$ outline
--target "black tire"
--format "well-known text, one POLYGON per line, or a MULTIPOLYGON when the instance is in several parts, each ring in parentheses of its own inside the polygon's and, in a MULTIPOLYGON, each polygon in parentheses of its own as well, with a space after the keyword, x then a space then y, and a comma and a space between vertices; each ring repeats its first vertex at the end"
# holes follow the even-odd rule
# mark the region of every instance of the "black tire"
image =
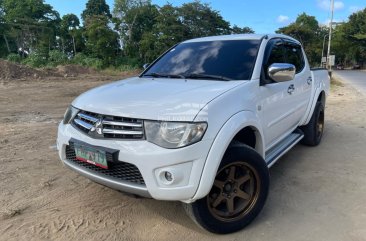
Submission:
POLYGON ((324 117, 325 115, 324 106, 319 100, 316 104, 313 114, 308 124, 299 128, 304 132, 304 137, 301 141, 302 144, 310 146, 317 146, 321 141, 323 135, 324 129, 324 117))
POLYGON ((183 204, 188 215, 201 227, 211 232, 221 234, 231 233, 242 229, 253 221, 263 208, 268 194, 269 186, 269 170, 264 160, 255 150, 248 146, 241 144, 230 145, 222 160, 215 179, 215 182, 209 194, 205 197, 190 204, 183 204))

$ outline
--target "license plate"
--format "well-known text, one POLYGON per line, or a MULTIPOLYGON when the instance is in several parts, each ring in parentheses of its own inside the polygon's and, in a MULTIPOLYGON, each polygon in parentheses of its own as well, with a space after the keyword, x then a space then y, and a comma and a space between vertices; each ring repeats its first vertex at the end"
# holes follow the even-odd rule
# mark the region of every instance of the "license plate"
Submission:
POLYGON ((99 150, 86 146, 74 143, 75 153, 76 155, 76 159, 80 161, 89 163, 96 166, 106 169, 108 169, 108 164, 106 158, 106 152, 101 150, 99 150))

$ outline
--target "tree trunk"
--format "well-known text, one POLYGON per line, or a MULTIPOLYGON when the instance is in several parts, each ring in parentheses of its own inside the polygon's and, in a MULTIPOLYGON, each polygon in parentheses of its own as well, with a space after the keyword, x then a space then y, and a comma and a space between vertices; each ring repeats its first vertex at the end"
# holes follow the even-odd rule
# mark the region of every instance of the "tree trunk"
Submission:
POLYGON ((11 52, 8 41, 5 34, 3 34, 3 37, 5 41, 7 48, 8 52, 10 53, 11 52))
POLYGON ((137 18, 137 14, 136 13, 133 19, 133 21, 131 25, 128 25, 128 31, 129 37, 129 41, 131 41, 132 37, 132 33, 134 26, 135 23, 137 18))
POLYGON ((76 54, 76 49, 75 40, 73 35, 72 36, 71 34, 73 43, 74 53, 74 57, 76 54))
POLYGON ((63 37, 61 37, 61 38, 62 52, 65 53, 65 48, 64 41, 63 37))

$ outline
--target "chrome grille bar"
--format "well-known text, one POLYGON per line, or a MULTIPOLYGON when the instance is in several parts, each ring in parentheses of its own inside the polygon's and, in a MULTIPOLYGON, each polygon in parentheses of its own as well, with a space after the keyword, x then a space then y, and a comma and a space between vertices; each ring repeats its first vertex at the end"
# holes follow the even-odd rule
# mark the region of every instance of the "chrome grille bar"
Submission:
POLYGON ((143 131, 139 131, 125 130, 119 130, 104 128, 103 131, 103 133, 107 134, 111 134, 128 135, 142 135, 143 133, 143 131))
POLYGON ((90 124, 83 121, 79 119, 74 119, 74 122, 79 125, 88 130, 91 130, 93 127, 94 126, 90 124))
POLYGON ((89 121, 95 123, 99 120, 98 119, 94 117, 81 113, 78 113, 78 117, 81 117, 79 118, 84 119, 89 121))
POLYGON ((129 127, 140 127, 140 128, 142 127, 142 123, 132 123, 124 122, 112 121, 104 120, 101 122, 105 125, 121 126, 124 127, 122 126, 129 127))
POLYGON ((138 119, 127 117, 104 115, 81 110, 76 116, 73 121, 73 126, 88 135, 94 138, 115 139, 131 139, 135 140, 144 139, 144 125, 142 119, 138 119))

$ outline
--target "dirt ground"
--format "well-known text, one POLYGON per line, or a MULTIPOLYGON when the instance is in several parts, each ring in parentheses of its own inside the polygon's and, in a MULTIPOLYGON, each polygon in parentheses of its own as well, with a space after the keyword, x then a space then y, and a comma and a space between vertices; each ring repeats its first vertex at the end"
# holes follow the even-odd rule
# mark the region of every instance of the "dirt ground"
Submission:
POLYGON ((197 227, 185 214, 179 202, 165 202, 148 199, 137 199, 94 183, 64 167, 59 160, 57 154, 51 147, 55 144, 57 124, 62 118, 64 111, 73 98, 88 89, 109 82, 111 78, 99 75, 86 75, 81 77, 68 79, 58 78, 27 81, 0 81, 0 240, 186 240, 310 240, 355 241, 366 240, 366 103, 366 98, 348 86, 334 86, 326 106, 326 130, 323 141, 320 146, 313 148, 298 145, 281 159, 271 170, 271 184, 269 197, 264 209, 258 218, 244 230, 233 234, 223 236, 211 234, 197 227))

